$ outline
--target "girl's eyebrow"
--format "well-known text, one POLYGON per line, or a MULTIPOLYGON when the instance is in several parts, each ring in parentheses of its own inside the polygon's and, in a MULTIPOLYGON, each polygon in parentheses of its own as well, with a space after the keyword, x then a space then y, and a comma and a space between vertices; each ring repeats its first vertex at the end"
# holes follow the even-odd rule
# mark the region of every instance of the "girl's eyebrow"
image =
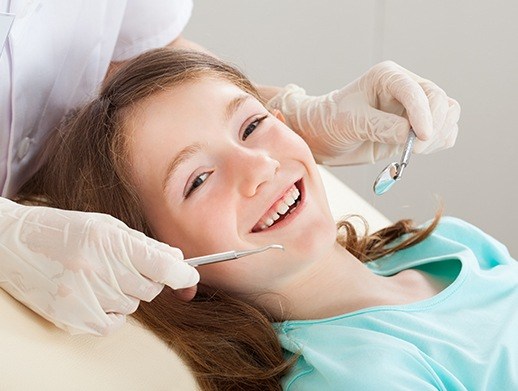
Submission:
POLYGON ((165 175, 162 186, 164 192, 170 179, 174 174, 180 165, 189 159, 203 148, 204 144, 200 143, 201 142, 196 142, 182 149, 171 161, 167 167, 165 175))
POLYGON ((232 99, 227 105, 225 111, 225 118, 228 122, 231 118, 243 103, 247 100, 252 98, 252 96, 248 94, 242 94, 232 99))

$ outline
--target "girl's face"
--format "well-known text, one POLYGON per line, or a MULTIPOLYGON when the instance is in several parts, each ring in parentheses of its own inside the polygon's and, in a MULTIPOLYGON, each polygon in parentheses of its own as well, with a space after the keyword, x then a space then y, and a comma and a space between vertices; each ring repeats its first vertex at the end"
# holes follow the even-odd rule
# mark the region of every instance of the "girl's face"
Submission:
POLYGON ((298 274, 308 270, 331 249, 335 240, 336 230, 316 164, 306 143, 278 118, 267 111, 259 101, 230 82, 213 78, 203 78, 198 81, 188 82, 155 95, 140 103, 128 118, 129 154, 132 165, 132 175, 144 205, 144 213, 158 239, 182 250, 186 258, 231 250, 245 250, 275 243, 282 244, 286 251, 272 250, 238 260, 199 267, 202 283, 241 295, 281 291, 283 285, 294 282, 298 274))

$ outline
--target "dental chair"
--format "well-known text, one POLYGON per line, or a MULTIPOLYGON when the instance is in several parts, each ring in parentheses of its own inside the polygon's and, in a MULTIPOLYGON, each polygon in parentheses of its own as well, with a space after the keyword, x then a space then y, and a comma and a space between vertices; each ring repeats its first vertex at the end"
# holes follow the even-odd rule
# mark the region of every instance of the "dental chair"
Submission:
MULTIPOLYGON (((72 336, 57 328, 22 305, 0 289, 0 390, 78 390, 197 390, 196 382, 186 366, 174 351, 170 350, 165 344, 133 319, 129 319, 125 327, 108 337, 98 337, 87 335, 72 336)), ((324 168, 321 171, 333 214, 337 219, 345 214, 358 213, 366 218, 372 230, 386 226, 391 222, 324 168)))

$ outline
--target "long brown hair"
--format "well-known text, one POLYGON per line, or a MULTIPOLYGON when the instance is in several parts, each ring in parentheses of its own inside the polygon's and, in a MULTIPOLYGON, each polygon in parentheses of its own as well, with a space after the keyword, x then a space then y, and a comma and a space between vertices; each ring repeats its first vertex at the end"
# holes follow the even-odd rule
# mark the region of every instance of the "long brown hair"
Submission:
MULTIPOLYGON (((47 162, 20 192, 19 200, 65 209, 107 213, 121 220, 131 227, 153 237, 153 233, 144 217, 139 198, 132 185, 128 171, 129 163, 126 152, 126 140, 124 136, 124 122, 134 104, 158 92, 201 77, 216 77, 230 82, 259 99, 259 94, 250 81, 237 69, 210 56, 198 52, 157 49, 137 57, 122 68, 103 85, 97 98, 81 109, 61 127, 47 149, 47 162)), ((290 369, 291 361, 285 360, 281 346, 271 325, 273 320, 267 312, 219 291, 199 293, 192 302, 186 303, 175 298, 168 287, 152 303, 142 303, 134 316, 178 352, 191 368, 201 388, 205 390, 280 390, 279 379, 290 369)), ((362 261, 367 261, 416 243, 426 238, 436 225, 437 219, 427 229, 415 229, 409 221, 402 221, 373 235, 360 237, 351 223, 346 220, 339 224, 338 241, 362 261), (395 247, 387 250, 387 245, 404 234, 411 234, 395 247)))

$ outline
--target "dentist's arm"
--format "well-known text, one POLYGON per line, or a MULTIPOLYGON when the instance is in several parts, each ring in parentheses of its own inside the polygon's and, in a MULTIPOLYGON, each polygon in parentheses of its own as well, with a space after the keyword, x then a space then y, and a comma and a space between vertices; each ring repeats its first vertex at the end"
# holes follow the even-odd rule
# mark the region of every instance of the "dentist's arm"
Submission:
POLYGON ((21 205, 0 197, 0 287, 30 308, 59 327, 73 333, 90 333, 105 336, 125 323, 125 316, 135 311, 141 299, 149 302, 160 292, 165 284, 177 289, 195 286, 200 278, 197 271, 182 261, 183 255, 180 250, 155 241, 132 229, 113 217, 101 214, 59 210, 45 207, 21 205))

